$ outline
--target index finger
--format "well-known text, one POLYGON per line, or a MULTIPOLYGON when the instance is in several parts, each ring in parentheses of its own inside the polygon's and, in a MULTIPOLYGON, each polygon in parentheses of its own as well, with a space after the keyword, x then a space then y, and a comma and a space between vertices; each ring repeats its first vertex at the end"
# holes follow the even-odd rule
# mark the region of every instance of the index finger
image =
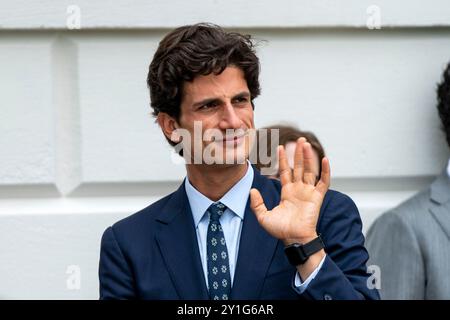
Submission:
POLYGON ((285 151, 284 146, 280 145, 277 149, 278 149, 279 159, 279 174, 282 187, 288 183, 292 182, 292 178, 291 169, 289 166, 285 151))

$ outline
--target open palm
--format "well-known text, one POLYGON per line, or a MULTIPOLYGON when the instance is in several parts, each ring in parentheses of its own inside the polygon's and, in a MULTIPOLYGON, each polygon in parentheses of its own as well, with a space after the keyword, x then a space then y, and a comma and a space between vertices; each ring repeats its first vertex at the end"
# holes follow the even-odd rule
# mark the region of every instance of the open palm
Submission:
POLYGON ((327 158, 322 158, 322 165, 321 178, 315 186, 315 176, 312 170, 313 158, 311 145, 307 143, 305 138, 298 139, 294 158, 294 167, 293 171, 289 166, 283 145, 278 147, 279 165, 279 171, 282 188, 281 194, 280 204, 271 210, 267 210, 260 192, 256 189, 252 189, 250 194, 251 200, 251 207, 262 227, 273 236, 284 241, 287 244, 295 242, 305 243, 313 239, 317 236, 316 229, 320 209, 325 195, 329 187, 330 181, 330 166, 327 158))

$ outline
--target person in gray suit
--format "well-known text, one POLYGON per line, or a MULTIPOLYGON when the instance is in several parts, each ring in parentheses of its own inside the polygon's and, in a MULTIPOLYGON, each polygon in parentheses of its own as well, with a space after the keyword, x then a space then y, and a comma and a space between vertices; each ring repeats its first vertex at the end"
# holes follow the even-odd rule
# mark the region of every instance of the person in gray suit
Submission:
MULTIPOLYGON (((447 167, 429 187, 395 208, 379 217, 370 228, 367 235, 367 248, 370 254, 369 265, 375 265, 379 267, 381 279, 381 299, 450 299, 450 160, 447 167)), ((437 89, 438 101, 438 110, 449 147, 450 145, 450 62, 443 74, 443 78, 437 89)))

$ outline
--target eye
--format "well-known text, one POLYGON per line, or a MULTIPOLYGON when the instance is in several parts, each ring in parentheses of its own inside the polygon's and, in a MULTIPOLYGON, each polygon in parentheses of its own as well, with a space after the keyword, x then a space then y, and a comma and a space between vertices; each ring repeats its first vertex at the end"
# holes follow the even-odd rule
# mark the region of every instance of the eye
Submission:
POLYGON ((207 103, 201 106, 200 106, 198 110, 204 110, 214 108, 218 106, 218 103, 214 101, 207 103))
POLYGON ((244 97, 238 97, 234 99, 235 103, 238 103, 243 104, 241 103, 246 103, 248 102, 248 98, 244 97))

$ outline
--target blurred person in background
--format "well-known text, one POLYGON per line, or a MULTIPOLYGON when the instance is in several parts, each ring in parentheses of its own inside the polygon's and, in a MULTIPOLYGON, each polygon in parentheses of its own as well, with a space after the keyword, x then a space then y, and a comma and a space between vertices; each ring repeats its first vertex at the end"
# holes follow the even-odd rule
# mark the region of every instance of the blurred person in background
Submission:
MULTIPOLYGON (((267 142, 267 157, 272 158, 271 149, 271 137, 270 130, 278 130, 279 136, 279 144, 285 147, 286 154, 289 165, 292 170, 294 167, 294 159, 296 143, 298 139, 302 137, 306 138, 306 141, 310 143, 313 150, 313 165, 312 170, 315 176, 316 182, 319 182, 321 169, 321 161, 325 156, 324 148, 314 133, 307 131, 302 131, 293 125, 280 124, 277 124, 259 129, 257 133, 257 143, 255 146, 259 144, 261 132, 263 130, 267 130, 267 139, 262 139, 262 141, 267 142)), ((263 164, 258 156, 256 165, 257 169, 267 168, 271 166, 274 168, 275 174, 267 177, 279 179, 278 163, 272 166, 272 164, 263 164)), ((262 146, 260 144, 258 148, 259 150, 262 146)), ((252 150, 256 152, 256 149, 252 150)))
MULTIPOLYGON (((370 228, 367 235, 367 245, 370 255, 369 264, 379 267, 381 278, 381 299, 450 299, 450 160, 448 165, 429 187, 378 218, 370 228)), ((450 62, 443 74, 442 80, 437 89, 437 107, 448 145, 450 148, 450 62)))

